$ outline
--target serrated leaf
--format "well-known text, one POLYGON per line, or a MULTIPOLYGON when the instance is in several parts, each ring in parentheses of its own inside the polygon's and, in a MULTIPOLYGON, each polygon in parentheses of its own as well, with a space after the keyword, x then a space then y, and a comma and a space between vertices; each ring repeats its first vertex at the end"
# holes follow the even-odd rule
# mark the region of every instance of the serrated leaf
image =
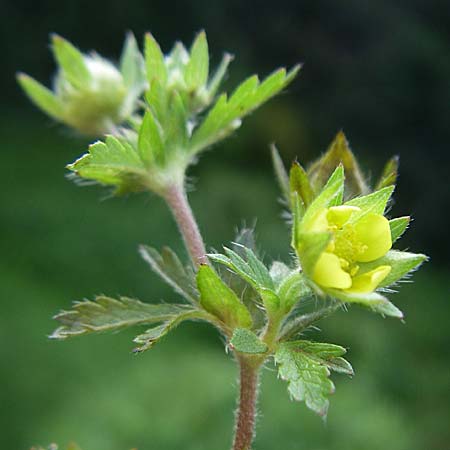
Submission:
POLYGON ((308 171, 308 174, 312 185, 316 191, 320 191, 328 178, 338 165, 342 164, 345 172, 346 182, 345 186, 347 197, 352 197, 356 195, 367 194, 369 190, 359 165, 350 148, 344 133, 340 130, 324 155, 311 165, 308 171))
POLYGON ((53 92, 26 74, 21 73, 17 75, 18 81, 22 88, 34 104, 37 106, 54 119, 60 120, 63 113, 63 106, 57 97, 53 93, 53 92))
POLYGON ((390 250, 382 257, 372 262, 365 263, 361 263, 358 274, 362 274, 383 265, 387 265, 391 267, 391 271, 383 280, 378 287, 384 287, 389 286, 402 278, 410 272, 418 268, 421 264, 427 260, 427 256, 422 254, 417 254, 395 250, 390 250))
POLYGON ((228 101, 226 95, 222 95, 217 101, 215 105, 210 111, 201 125, 194 131, 191 142, 191 152, 196 153, 202 150, 208 146, 224 138, 240 125, 240 120, 279 92, 291 81, 293 77, 291 71, 287 76, 284 68, 268 76, 260 85, 257 75, 250 77, 237 87, 228 101))
POLYGON ((389 224, 391 232, 391 237, 392 243, 393 243, 399 239, 407 229, 410 222, 410 217, 408 216, 403 216, 405 217, 394 218, 396 219, 389 220, 389 224))
POLYGON ((290 202, 290 186, 289 177, 279 153, 274 143, 271 147, 271 153, 274 170, 281 192, 285 201, 288 206, 290 202))
POLYGON ((116 193, 133 192, 141 191, 147 189, 148 173, 136 150, 127 141, 108 135, 105 142, 98 141, 91 145, 88 153, 84 155, 73 163, 68 165, 67 168, 73 171, 82 178, 90 179, 103 184, 116 186, 116 193))
POLYGON ((251 331, 247 329, 240 328, 236 328, 233 333, 232 337, 230 341, 230 347, 236 351, 241 353, 254 354, 261 354, 266 353, 268 349, 267 345, 258 338, 258 336, 251 331))
POLYGON ((144 48, 145 62, 147 73, 147 77, 150 84, 156 79, 162 84, 166 84, 168 76, 163 54, 159 45, 153 36, 149 32, 145 36, 145 43, 144 48))
POLYGON ((139 131, 138 140, 138 148, 140 156, 145 165, 149 166, 155 163, 160 164, 164 163, 165 149, 161 134, 160 127, 152 113, 150 111, 146 111, 139 131))
POLYGON ((165 336, 182 322, 188 320, 209 320, 208 316, 205 312, 198 310, 194 310, 193 311, 189 311, 180 314, 174 318, 147 330, 133 339, 134 342, 140 345, 133 350, 134 353, 141 353, 150 349, 165 336))
POLYGON ((173 319, 181 314, 194 311, 192 307, 186 305, 166 304, 154 304, 144 303, 135 299, 124 297, 117 299, 104 296, 99 296, 93 301, 88 301, 76 302, 71 310, 67 311, 62 311, 53 318, 62 324, 50 337, 54 339, 65 339, 69 337, 96 332, 112 331, 136 325, 156 323, 173 319))
POLYGON ((328 378, 330 374, 328 367, 306 352, 296 348, 296 342, 280 344, 275 354, 275 362, 279 367, 278 372, 280 377, 284 380, 288 382, 288 391, 295 400, 300 401, 304 401, 307 407, 322 416, 326 416, 328 411, 329 403, 328 396, 333 393, 335 389, 332 381, 328 378))
POLYGON ((209 71, 209 62, 208 45, 205 32, 201 31, 194 41, 190 53, 190 57, 185 69, 185 81, 189 90, 196 90, 207 83, 209 71))
POLYGON ((52 35, 52 46, 54 55, 60 67, 63 71, 66 79, 73 85, 77 87, 83 87, 83 85, 90 82, 91 76, 84 59, 84 55, 68 41, 57 35, 52 35))
POLYGON ((388 186, 395 185, 398 174, 399 162, 399 156, 394 156, 387 162, 377 183, 374 190, 378 190, 388 186))
POLYGON ((168 247, 163 247, 161 254, 155 249, 147 246, 141 245, 139 248, 140 253, 143 258, 150 266, 152 270, 156 273, 179 294, 185 298, 190 302, 194 304, 198 303, 199 294, 195 286, 195 277, 193 271, 184 267, 175 253, 168 247))
POLYGON ((199 269, 197 275, 197 286, 200 293, 200 304, 210 313, 217 317, 226 325, 232 329, 237 327, 250 328, 252 324, 252 319, 250 314, 245 306, 231 289, 225 284, 211 267, 203 264, 199 269))
POLYGON ((298 272, 294 272, 287 276, 279 286, 277 290, 277 294, 280 300, 280 303, 285 313, 289 312, 294 306, 300 300, 310 296, 312 292, 310 288, 306 282, 305 278, 303 274, 298 272))
POLYGON ((290 172, 289 178, 289 182, 290 192, 297 192, 306 208, 311 204, 314 198, 314 193, 310 184, 307 173, 299 163, 295 162, 292 166, 290 172))

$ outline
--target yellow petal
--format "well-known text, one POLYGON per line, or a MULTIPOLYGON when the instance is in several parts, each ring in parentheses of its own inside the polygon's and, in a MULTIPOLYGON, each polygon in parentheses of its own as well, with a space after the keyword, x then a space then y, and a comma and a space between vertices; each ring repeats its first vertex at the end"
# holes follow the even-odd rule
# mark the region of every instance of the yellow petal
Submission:
POLYGON ((363 274, 357 276, 352 279, 352 284, 351 288, 345 290, 348 292, 353 293, 369 293, 375 290, 379 284, 383 281, 390 272, 392 267, 384 265, 363 274))
POLYGON ((360 219, 354 226, 355 232, 355 237, 361 246, 361 250, 354 257, 355 261, 362 262, 367 262, 375 260, 385 255, 392 245, 390 226, 388 221, 384 216, 377 214, 368 214, 360 219))
POLYGON ((343 205, 339 206, 330 207, 328 210, 327 218, 330 224, 335 225, 338 227, 342 227, 343 224, 348 221, 351 215, 356 211, 360 211, 359 207, 348 205, 343 205))
POLYGON ((351 288, 352 282, 350 275, 341 268, 340 259, 335 255, 324 251, 319 258, 314 269, 313 280, 319 285, 325 287, 343 289, 351 288))

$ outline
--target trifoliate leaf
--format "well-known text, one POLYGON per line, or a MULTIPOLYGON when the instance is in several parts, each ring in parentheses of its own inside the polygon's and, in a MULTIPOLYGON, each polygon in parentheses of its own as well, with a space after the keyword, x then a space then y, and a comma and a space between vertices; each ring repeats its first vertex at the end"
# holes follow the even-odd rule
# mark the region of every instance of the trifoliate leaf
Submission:
POLYGON ((141 159, 147 167, 153 164, 163 164, 165 155, 164 150, 165 148, 162 139, 160 127, 151 111, 146 111, 139 131, 138 140, 138 149, 141 159))
POLYGON ((226 325, 232 329, 237 327, 250 328, 252 324, 252 319, 250 314, 245 306, 231 289, 225 284, 211 267, 203 264, 199 269, 197 275, 197 286, 200 293, 200 304, 210 313, 217 317, 226 325))
POLYGON ((405 217, 394 218, 396 219, 389 220, 389 227, 390 225, 392 243, 393 243, 399 239, 403 234, 406 230, 410 222, 410 217, 408 216, 403 216, 405 217))
POLYGON ((324 155, 311 165, 308 171, 309 178, 315 191, 319 192, 326 182, 328 178, 338 165, 342 164, 345 172, 346 182, 345 186, 347 197, 352 197, 356 195, 366 194, 369 190, 359 165, 349 146, 348 142, 343 132, 340 130, 324 155))
POLYGON ((294 341, 280 344, 275 354, 275 361, 279 368, 279 376, 284 380, 288 381, 288 391, 295 400, 304 401, 308 408, 322 416, 326 416, 329 404, 328 396, 335 391, 334 385, 329 377, 331 369, 353 375, 353 370, 350 364, 341 357, 347 351, 342 347, 331 344, 316 343, 307 341, 294 341))
POLYGON ((159 45, 153 36, 149 32, 145 36, 145 43, 144 48, 145 62, 147 73, 148 82, 151 84, 155 79, 159 81, 162 85, 166 84, 168 75, 166 65, 164 60, 164 56, 159 45))
POLYGON ((188 90, 193 91, 207 84, 209 69, 209 62, 208 45, 205 32, 201 31, 194 41, 190 53, 190 57, 185 69, 185 80, 188 90))
POLYGON ((89 146, 89 152, 71 164, 66 167, 73 171, 82 178, 90 179, 102 184, 116 186, 116 193, 135 192, 144 190, 148 187, 149 175, 136 149, 126 141, 109 135, 104 142, 99 141, 89 146))
POLYGON ((74 86, 81 88, 90 81, 91 76, 85 61, 84 55, 68 41, 55 34, 52 37, 52 46, 55 58, 57 60, 58 64, 63 71, 66 79, 74 86))
POLYGON ((236 328, 230 341, 230 347, 238 352, 250 354, 261 354, 266 353, 268 349, 267 345, 258 338, 258 336, 251 331, 247 329, 240 328, 236 328))
POLYGON ((240 125, 240 120, 262 104, 285 88, 290 82, 298 71, 300 67, 295 67, 292 71, 286 74, 285 69, 281 69, 268 76, 261 84, 256 76, 251 77, 244 81, 233 93, 228 100, 226 95, 220 96, 213 108, 210 111, 203 122, 194 132, 191 141, 191 152, 196 153, 227 136, 240 125))
POLYGON ((272 145, 271 148, 272 161, 274 169, 275 174, 283 197, 288 206, 290 202, 290 186, 289 177, 279 153, 275 145, 272 145))
POLYGON ((141 245, 139 248, 140 253, 143 258, 150 266, 152 270, 156 273, 179 294, 186 298, 190 303, 197 304, 199 295, 195 285, 195 276, 192 270, 184 267, 175 253, 169 247, 163 247, 161 254, 152 247, 141 245))
POLYGON ((32 78, 25 74, 19 73, 17 77, 19 83, 32 102, 53 118, 57 120, 61 120, 63 112, 63 106, 59 99, 54 95, 52 91, 48 89, 32 78))
POLYGON ((383 265, 386 265, 391 267, 389 274, 384 278, 378 287, 385 287, 390 285, 401 279, 410 272, 418 268, 421 264, 427 260, 427 256, 422 254, 417 254, 394 250, 390 250, 382 257, 373 262, 363 263, 360 264, 360 269, 358 273, 362 274, 383 265))
POLYGON ((375 190, 378 190, 388 186, 395 185, 398 173, 399 161, 399 156, 394 156, 387 162, 379 179, 375 187, 375 190))
POLYGON ((74 336, 96 332, 112 331, 135 325, 156 323, 173 319, 181 314, 194 311, 192 307, 184 305, 168 304, 154 304, 144 303, 138 300, 125 297, 121 297, 116 299, 104 296, 99 296, 93 301, 88 301, 76 302, 71 310, 59 313, 53 318, 62 324, 50 337, 54 339, 63 339, 74 336))

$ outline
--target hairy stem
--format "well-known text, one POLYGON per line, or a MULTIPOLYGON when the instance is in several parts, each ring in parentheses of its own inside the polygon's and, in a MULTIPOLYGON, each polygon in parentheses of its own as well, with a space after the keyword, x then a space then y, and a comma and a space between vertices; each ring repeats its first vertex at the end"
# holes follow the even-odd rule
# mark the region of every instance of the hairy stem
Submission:
POLYGON ((163 196, 170 208, 180 231, 191 259, 195 267, 207 262, 205 247, 196 221, 188 201, 186 192, 183 185, 173 185, 167 189, 163 196))
POLYGON ((258 376, 260 367, 260 363, 256 364, 246 358, 238 358, 240 373, 240 391, 239 404, 236 417, 235 433, 232 450, 250 450, 254 435, 256 411, 256 404, 258 392, 258 376))

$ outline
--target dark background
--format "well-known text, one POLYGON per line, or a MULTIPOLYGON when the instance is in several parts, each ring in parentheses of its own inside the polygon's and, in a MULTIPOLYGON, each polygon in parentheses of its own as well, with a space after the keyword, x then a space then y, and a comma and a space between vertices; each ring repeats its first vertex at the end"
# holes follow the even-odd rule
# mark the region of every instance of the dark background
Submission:
POLYGON ((159 247, 169 242, 177 251, 183 251, 170 216, 160 200, 145 195, 103 201, 106 193, 99 187, 79 188, 64 178, 64 166, 82 154, 90 142, 57 125, 34 108, 17 87, 14 76, 19 69, 49 85, 55 67, 48 46, 48 33, 57 32, 85 51, 92 49, 117 60, 126 30, 133 30, 139 39, 150 29, 167 52, 177 38, 189 45, 198 29, 206 28, 213 62, 218 63, 225 49, 236 55, 226 86, 229 90, 252 72, 265 75, 278 67, 303 62, 305 67, 288 90, 245 121, 237 135, 206 154, 191 172, 197 189, 190 196, 207 244, 216 248, 232 239, 236 226, 257 220, 257 234, 267 260, 289 257, 289 234, 281 218, 277 190, 271 172, 268 143, 276 141, 287 164, 296 157, 305 164, 323 152, 337 131, 343 128, 370 179, 374 180, 389 156, 400 154, 401 170, 392 216, 412 214, 415 222, 397 247, 430 254, 432 260, 391 298, 406 314, 405 324, 372 315, 355 307, 322 323, 322 331, 309 336, 345 345, 357 373, 353 380, 335 375, 336 388, 326 425, 300 404, 290 402, 285 387, 270 366, 263 375, 256 449, 362 450, 443 450, 449 448, 450 401, 448 251, 450 80, 450 8, 447 1, 289 1, 265 2, 210 1, 3 1, 0 5, 1 160, 0 227, 2 246, 0 265, 1 306, 0 323, 0 449, 25 450, 36 443, 77 441, 84 450, 168 449, 217 450, 229 448, 237 374, 216 333, 199 324, 185 324, 152 351, 137 357, 130 355, 133 333, 86 337, 59 344, 45 339, 55 325, 50 316, 75 300, 101 293, 132 295, 147 301, 177 301, 177 297, 150 272, 135 251, 140 242, 159 247))

